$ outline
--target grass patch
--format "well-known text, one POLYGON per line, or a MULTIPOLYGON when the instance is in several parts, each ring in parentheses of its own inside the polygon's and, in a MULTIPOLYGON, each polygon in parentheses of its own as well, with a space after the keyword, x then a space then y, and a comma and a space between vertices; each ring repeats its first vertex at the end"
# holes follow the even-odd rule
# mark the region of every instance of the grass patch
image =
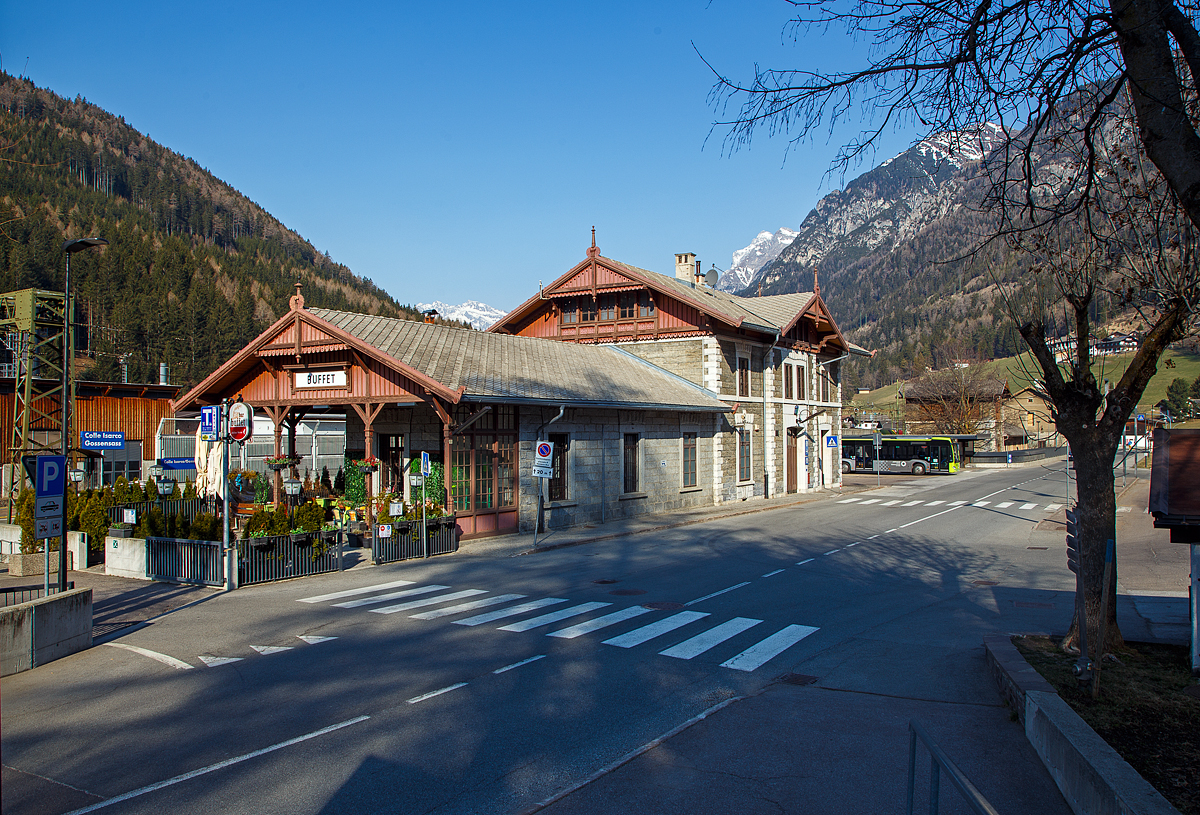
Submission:
POLYGON ((1187 647, 1129 642, 1117 662, 1105 662, 1101 675, 1100 698, 1093 700, 1089 693, 1081 692, 1071 669, 1077 657, 1061 650, 1059 637, 1031 636, 1012 639, 1026 660, 1053 686, 1063 700, 1130 765, 1184 815, 1200 815, 1200 699, 1184 692, 1197 684, 1191 673, 1187 647))

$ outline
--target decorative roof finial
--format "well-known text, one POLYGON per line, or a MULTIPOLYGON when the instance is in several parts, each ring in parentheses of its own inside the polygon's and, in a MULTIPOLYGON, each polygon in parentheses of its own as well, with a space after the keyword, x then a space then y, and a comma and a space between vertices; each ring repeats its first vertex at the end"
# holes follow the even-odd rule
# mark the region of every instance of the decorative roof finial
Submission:
POLYGON ((592 235, 591 247, 587 251, 587 257, 592 258, 599 257, 600 251, 596 244, 595 233, 595 226, 593 225, 591 229, 592 235))
POLYGON ((817 272, 816 266, 813 270, 814 283, 813 290, 815 295, 820 295, 820 290, 817 272))
POLYGON ((289 301, 290 308, 293 310, 300 310, 304 309, 304 299, 301 293, 302 284, 298 279, 294 284, 296 291, 295 295, 292 296, 289 301))

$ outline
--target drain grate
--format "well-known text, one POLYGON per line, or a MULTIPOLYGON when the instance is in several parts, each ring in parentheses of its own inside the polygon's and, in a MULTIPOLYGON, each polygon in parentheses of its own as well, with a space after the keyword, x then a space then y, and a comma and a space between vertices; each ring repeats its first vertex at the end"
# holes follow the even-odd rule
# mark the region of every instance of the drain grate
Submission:
POLYGON ((778 681, 788 684, 799 686, 804 686, 812 684, 818 681, 818 677, 814 676, 796 673, 790 673, 780 676, 778 681))
POLYGON ((646 590, 634 589, 617 589, 609 592, 611 595, 620 596, 635 596, 645 594, 646 590))
POLYGON ((604 578, 591 581, 595 584, 600 584, 604 585, 611 584, 618 582, 616 579, 607 578, 604 578))
POLYGON ((642 607, 654 610, 669 611, 679 610, 684 608, 684 604, 678 602, 668 601, 651 601, 653 602, 643 603, 642 607))

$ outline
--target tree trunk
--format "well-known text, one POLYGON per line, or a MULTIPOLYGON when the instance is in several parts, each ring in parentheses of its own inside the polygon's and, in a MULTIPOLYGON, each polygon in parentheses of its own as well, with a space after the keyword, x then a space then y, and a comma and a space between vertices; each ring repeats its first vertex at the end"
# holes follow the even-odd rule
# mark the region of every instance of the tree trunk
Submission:
MULTIPOLYGON (((1115 546, 1111 584, 1108 588, 1107 620, 1103 650, 1098 649, 1103 592, 1103 581, 1107 540, 1115 540, 1115 481, 1113 469, 1117 440, 1113 434, 1092 426, 1068 438, 1075 463, 1078 494, 1078 501, 1075 510, 1078 520, 1077 534, 1080 540, 1081 572, 1088 625, 1089 658, 1098 663, 1103 653, 1111 653, 1124 647, 1124 641, 1116 621, 1116 586, 1117 568, 1115 546)), ((1062 643, 1064 647, 1078 647, 1078 610, 1062 643)))

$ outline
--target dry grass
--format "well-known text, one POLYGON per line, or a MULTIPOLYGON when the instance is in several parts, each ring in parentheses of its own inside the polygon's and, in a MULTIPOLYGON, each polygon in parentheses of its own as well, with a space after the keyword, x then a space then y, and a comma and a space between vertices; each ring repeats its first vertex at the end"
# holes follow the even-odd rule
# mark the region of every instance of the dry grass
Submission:
POLYGON ((1105 661, 1101 674, 1100 698, 1093 700, 1089 692, 1081 692, 1071 669, 1077 657, 1059 649, 1059 637, 1018 637, 1013 641, 1029 663, 1047 680, 1082 719, 1184 815, 1200 815, 1200 697, 1184 692, 1198 686, 1190 671, 1187 647, 1129 642, 1117 662, 1105 661))

